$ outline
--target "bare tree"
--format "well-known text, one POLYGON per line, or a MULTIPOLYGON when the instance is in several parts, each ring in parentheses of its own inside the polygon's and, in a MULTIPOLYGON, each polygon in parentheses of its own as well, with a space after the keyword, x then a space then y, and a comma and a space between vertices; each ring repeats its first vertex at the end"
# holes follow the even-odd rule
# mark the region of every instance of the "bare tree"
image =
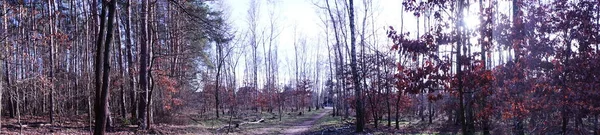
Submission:
POLYGON ((126 45, 125 47, 128 70, 127 70, 129 78, 129 85, 131 90, 129 94, 130 96, 131 112, 131 116, 132 118, 136 118, 137 114, 136 93, 137 88, 135 75, 134 74, 135 65, 133 61, 133 53, 132 46, 135 46, 132 42, 132 37, 131 33, 133 30, 132 31, 131 17, 132 19, 131 12, 131 0, 127 0, 126 8, 126 12, 125 33, 126 45))
POLYGON ((150 35, 148 31, 148 24, 149 4, 149 0, 143 0, 141 9, 143 12, 140 23, 141 31, 140 57, 139 58, 140 62, 139 69, 139 81, 140 89, 138 109, 138 125, 140 129, 145 129, 148 127, 144 124, 148 121, 146 114, 148 95, 148 73, 147 69, 148 65, 148 48, 149 44, 148 43, 150 35))
POLYGON ((54 30, 55 25, 54 27, 53 19, 55 11, 54 10, 54 6, 55 4, 53 0, 48 0, 48 11, 49 23, 47 24, 51 25, 48 27, 50 33, 49 37, 50 55, 50 72, 49 74, 51 86, 50 89, 50 114, 49 112, 50 119, 50 123, 53 123, 54 121, 54 82, 53 84, 54 77, 54 73, 55 67, 54 63, 55 55, 54 36, 55 35, 54 30))
MULTIPOLYGON (((7 32, 8 33, 8 12, 8 3, 9 2, 5 1, 1 4, 3 5, 3 10, 2 15, 4 16, 3 19, 4 24, 3 29, 5 34, 4 34, 1 36, 6 37, 7 32)), ((0 100, 1 102, 4 91, 4 89, 1 83, 0 84, 0 100)), ((1 56, 0 56, 4 62, 5 66, 5 68, 9 68, 7 66, 6 59, 7 55, 5 54, 1 56)), ((5 39, 0 40, 0 41, 4 41, 4 46, 6 47, 9 45, 7 40, 5 39)), ((1 127, 2 122, 1 115, 0 117, 0 133, 1 131, 2 125, 1 127)), ((2 115, 2 105, 0 101, 0 115, 1 113, 2 115)), ((3 75, 5 76, 8 77, 8 74, 3 75)), ((8 50, 7 51, 8 53, 8 50)), ((1 68, 1 65, 0 67, 1 68)), ((1 73, 1 70, 0 71, 1 73)))
POLYGON ((109 90, 110 56, 110 44, 112 43, 114 24, 115 15, 116 7, 116 0, 111 0, 110 3, 103 1, 102 8, 100 33, 97 41, 96 60, 96 76, 96 87, 97 93, 100 93, 96 100, 96 105, 98 105, 96 108, 96 120, 94 134, 99 135, 105 134, 107 119, 108 111, 109 90), (106 27, 106 31, 106 35, 103 34, 104 27, 106 27), (103 63, 103 67, 101 69, 100 67, 99 63, 103 63), (109 18, 105 26, 104 21, 109 18), (99 78, 101 72, 102 74, 102 80, 99 78), (106 10, 108 10, 108 17, 106 15, 106 10), (105 42, 100 41, 105 39, 105 42))
POLYGON ((350 48, 351 62, 350 64, 352 72, 353 84, 354 84, 353 88, 355 89, 356 107, 356 132, 363 132, 364 128, 364 121, 362 101, 361 97, 362 97, 361 93, 362 91, 357 67, 356 52, 355 46, 356 44, 355 30, 354 17, 354 6, 353 1, 355 0, 349 0, 349 11, 348 11, 350 23, 350 43, 351 41, 350 48))

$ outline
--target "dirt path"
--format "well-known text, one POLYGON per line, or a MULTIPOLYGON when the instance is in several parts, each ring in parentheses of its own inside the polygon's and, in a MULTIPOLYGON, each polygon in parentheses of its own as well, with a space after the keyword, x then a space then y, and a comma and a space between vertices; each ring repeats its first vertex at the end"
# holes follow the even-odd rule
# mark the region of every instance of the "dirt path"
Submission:
POLYGON ((329 113, 332 109, 324 109, 320 112, 316 114, 309 114, 312 116, 307 116, 303 118, 299 118, 292 121, 277 124, 269 123, 263 123, 266 125, 263 125, 258 128, 253 128, 246 130, 250 132, 240 133, 243 134, 270 134, 268 135, 275 134, 296 135, 304 133, 308 131, 315 123, 318 120, 329 113))
POLYGON ((287 135, 291 135, 300 134, 305 132, 309 130, 316 121, 326 115, 327 115, 330 110, 328 109, 325 110, 327 111, 324 111, 317 115, 311 118, 310 120, 295 124, 284 131, 282 133, 287 135))

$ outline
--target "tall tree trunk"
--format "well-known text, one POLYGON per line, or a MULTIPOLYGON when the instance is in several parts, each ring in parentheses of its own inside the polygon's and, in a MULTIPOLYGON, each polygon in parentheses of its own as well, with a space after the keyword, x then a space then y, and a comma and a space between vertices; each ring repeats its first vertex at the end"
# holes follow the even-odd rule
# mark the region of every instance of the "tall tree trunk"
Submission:
MULTIPOLYGON (((480 15, 481 14, 486 16, 481 16, 480 19, 482 26, 480 29, 480 34, 481 36, 480 43, 482 55, 481 53, 481 59, 483 67, 483 70, 487 70, 487 66, 488 66, 486 59, 487 55, 487 48, 491 43, 488 41, 484 41, 486 37, 490 40, 492 39, 491 35, 486 34, 486 30, 487 30, 490 24, 485 21, 484 18, 488 19, 492 19, 491 18, 489 14, 484 14, 485 10, 483 7, 483 0, 479 0, 480 11, 480 15)), ((482 125, 483 129, 483 133, 484 135, 488 135, 490 134, 489 121, 489 116, 483 116, 482 125)), ((487 95, 485 95, 481 100, 482 107, 480 108, 484 111, 487 105, 486 101, 487 95)), ((484 89, 486 88, 481 88, 484 89)))
POLYGON ((97 93, 100 93, 100 96, 95 98, 97 103, 96 112, 96 120, 94 132, 95 135, 101 135, 105 134, 107 123, 109 113, 109 106, 108 108, 109 100, 109 90, 110 58, 110 45, 112 42, 114 25, 113 23, 115 18, 116 4, 116 0, 111 0, 110 3, 103 2, 103 5, 101 19, 101 25, 100 30, 104 29, 103 27, 106 27, 106 35, 100 34, 98 39, 102 39, 103 36, 105 36, 105 42, 97 41, 97 48, 96 59, 96 64, 103 63, 103 68, 101 69, 99 65, 96 65, 96 87, 97 93), (103 22, 106 18, 105 13, 108 9, 108 20, 105 26, 103 22), (99 77, 101 71, 102 73, 102 77, 101 84, 99 77), (102 47, 102 42, 104 44, 102 47), (103 58, 101 58, 101 53, 103 58))
MULTIPOLYGON (((520 0, 512 0, 512 8, 513 18, 512 25, 513 25, 512 29, 512 33, 513 39, 512 38, 513 46, 512 46, 514 53, 514 60, 517 65, 518 65, 522 64, 520 60, 522 54, 521 50, 521 46, 523 39, 522 35, 523 36, 524 36, 522 31, 524 26, 521 17, 520 0)), ((523 118, 517 116, 516 121, 515 127, 516 131, 515 130, 516 134, 520 135, 524 135, 525 133, 524 129, 523 118)), ((517 95, 517 97, 518 103, 522 104, 523 101, 520 99, 521 95, 517 95)), ((515 77, 519 81, 524 81, 524 78, 520 77, 515 77)), ((518 73, 523 73, 522 69, 521 69, 517 66, 516 70, 520 70, 518 73)), ((520 88, 519 89, 518 84, 516 90, 520 90, 524 88, 520 88)), ((563 128, 562 132, 566 132, 566 128, 563 128)), ((509 55, 510 55, 510 51, 509 50, 509 55)), ((508 57, 511 58, 510 56, 508 57)))
MULTIPOLYGON (((120 74, 122 80, 124 80, 125 76, 124 70, 125 70, 124 66, 123 65, 124 59, 123 52, 121 48, 121 34, 122 34, 119 29, 120 24, 119 22, 120 18, 118 12, 119 11, 117 11, 115 23, 116 24, 117 32, 116 36, 117 38, 116 43, 117 41, 117 46, 114 47, 116 47, 118 52, 117 51, 118 57, 116 58, 119 68, 119 76, 120 74)), ((119 101, 120 107, 121 119, 124 120, 127 118, 126 115, 126 103, 124 86, 122 83, 119 87, 120 91, 120 103, 119 101)))
POLYGON ((147 57, 148 49, 148 41, 149 37, 148 30, 148 16, 149 0, 142 0, 142 6, 141 10, 143 11, 141 23, 141 42, 140 51, 139 80, 140 90, 141 92, 139 96, 138 113, 138 122, 139 128, 144 130, 148 128, 145 126, 146 120, 146 105, 148 97, 148 76, 147 78, 148 73, 147 69, 148 65, 147 57))
MULTIPOLYGON (((343 58, 343 54, 341 50, 341 43, 340 34, 338 31, 337 23, 331 10, 331 7, 329 3, 329 0, 326 0, 326 3, 328 11, 329 16, 332 22, 332 24, 336 41, 335 45, 336 47, 337 52, 336 52, 338 60, 339 60, 337 65, 336 63, 336 72, 338 80, 337 83, 341 84, 337 86, 338 92, 341 96, 338 97, 339 101, 338 100, 338 105, 345 109, 345 113, 344 118, 347 118, 349 113, 345 103, 342 102, 342 97, 343 99, 345 95, 343 89, 345 89, 345 76, 343 72, 344 63, 343 58), (341 87, 338 86, 343 86, 341 87)), ((337 109, 340 110, 339 106, 337 109)))
POLYGON ((353 1, 355 0, 349 0, 349 9, 350 31, 351 37, 350 35, 351 42, 350 49, 351 61, 350 66, 351 66, 353 82, 355 91, 356 105, 356 132, 363 132, 364 128, 364 119, 362 101, 361 86, 357 67, 356 52, 355 46, 356 46, 355 28, 354 17, 354 6, 353 1))
POLYGON ((50 111, 49 115, 51 125, 54 121, 54 93, 55 85, 53 81, 54 81, 54 72, 55 64, 54 66, 55 51, 56 51, 54 47, 54 32, 53 13, 54 13, 53 9, 54 1, 50 0, 48 0, 48 8, 49 26, 50 24, 49 28, 50 36, 49 34, 50 58, 50 70, 49 74, 50 86, 50 111))
POLYGON ((96 120, 94 131, 94 134, 103 134, 104 130, 103 129, 105 125, 105 117, 101 117, 101 115, 105 115, 105 112, 101 111, 101 95, 102 87, 103 65, 102 67, 104 57, 102 57, 104 38, 105 33, 104 33, 106 17, 106 7, 107 3, 104 1, 102 1, 102 5, 100 17, 100 25, 96 41, 96 52, 94 68, 95 89, 96 93, 96 98, 94 104, 94 111, 96 114, 95 120, 96 120))
POLYGON ((217 70, 215 82, 215 111, 216 117, 218 120, 219 116, 219 88, 221 69, 224 60, 222 57, 222 47, 220 43, 217 43, 216 45, 217 61, 216 59, 217 65, 217 70))
MULTIPOLYGON (((4 1, 3 4, 4 26, 4 32, 7 33, 8 33, 8 5, 7 7, 8 3, 7 1, 4 1)), ((1 132, 1 127, 2 129, 1 123, 2 125, 2 118, 1 120, 2 114, 2 107, 3 109, 2 102, 2 98, 4 90, 2 85, 0 83, 0 134, 1 132)), ((6 70, 8 70, 7 59, 5 56, 3 60, 5 65, 4 68, 6 68, 6 70)), ((8 41, 4 40, 4 43, 5 47, 9 47, 7 46, 9 45, 8 41)), ((3 75, 7 78, 7 85, 9 84, 8 82, 8 78, 9 74, 8 74, 3 75)), ((7 52, 8 52, 8 50, 4 51, 7 52)))
POLYGON ((465 118, 465 108, 463 96, 464 96, 463 88, 462 73, 463 75, 462 66, 462 54, 461 56, 462 48, 461 50, 462 44, 462 31, 463 23, 462 25, 463 19, 463 12, 464 0, 459 0, 458 3, 458 25, 456 25, 457 37, 457 43, 456 56, 457 66, 456 71, 457 69, 457 74, 459 98, 459 109, 458 114, 459 112, 459 117, 458 119, 460 122, 463 134, 468 134, 467 126, 465 118))
MULTIPOLYGON (((395 128, 398 129, 399 129, 399 119, 400 103, 401 103, 400 101, 402 97, 402 91, 400 90, 398 90, 397 95, 396 105, 395 120, 395 128)), ((401 5, 401 26, 400 31, 401 35, 403 33, 404 23, 404 5, 401 5)), ((399 58, 400 63, 402 63, 402 51, 399 50, 398 52, 399 58)), ((397 72, 401 72, 403 71, 399 71, 397 72)))
MULTIPOLYGON (((146 123, 145 123, 148 129, 151 129, 151 124, 153 121, 153 109, 152 107, 153 103, 152 96, 154 89, 154 80, 152 72, 152 67, 154 59, 152 59, 151 58, 149 65, 150 65, 148 75, 149 82, 149 86, 148 88, 149 90, 147 102, 146 119, 147 119, 146 123)), ((150 57, 152 58, 152 51, 149 52, 151 52, 150 57)), ((152 50, 152 46, 150 46, 150 50, 152 50)))
MULTIPOLYGON (((156 30, 154 22, 156 21, 154 18, 154 14, 150 14, 155 11, 154 10, 153 5, 149 5, 151 3, 148 3, 148 6, 147 12, 149 16, 148 17, 147 26, 148 43, 149 51, 147 59, 148 59, 148 68, 147 72, 148 76, 148 88, 146 108, 146 127, 147 129, 151 129, 151 124, 153 121, 153 100, 152 100, 154 88, 155 85, 153 76, 152 71, 154 59, 155 59, 154 54, 154 40, 157 39, 156 30)), ((155 4, 157 3, 152 3, 155 4)))
MULTIPOLYGON (((329 70, 330 75, 329 78, 328 83, 327 83, 329 87, 328 92, 328 96, 327 94, 328 100, 327 100, 323 102, 327 103, 331 100, 333 104, 332 106, 333 110, 332 116, 334 117, 337 116, 337 109, 338 111, 337 103, 335 103, 334 96, 334 85, 333 81, 334 77, 333 67, 332 65, 334 64, 331 59, 332 59, 331 54, 331 47, 328 47, 328 52, 329 70)), ((326 41, 328 42, 325 44, 329 45, 329 40, 326 41)), ((326 34, 328 39, 328 34, 326 34)), ((326 27, 328 26, 327 24, 326 27)), ((326 30, 328 29, 327 27, 326 30)), ((328 33, 327 31, 326 33, 328 33)))
MULTIPOLYGON (((9 93, 8 96, 10 97, 8 103, 9 113, 9 117, 11 118, 15 118, 15 102, 13 96, 14 98, 14 92, 13 92, 9 89, 9 93)), ((10 67, 9 62, 8 64, 9 58, 7 58, 4 60, 5 70, 4 68, 5 74, 5 81, 7 86, 9 86, 8 88, 10 88, 12 85, 10 79, 11 78, 9 73, 10 67)), ((7 54, 11 54, 7 52, 9 52, 9 48, 8 43, 5 44, 8 46, 5 46, 7 53, 7 54)), ((42 108, 44 108, 43 106, 42 108)))
POLYGON ((134 68, 135 70, 133 59, 133 53, 132 46, 134 46, 132 42, 131 33, 131 4, 131 0, 127 0, 127 2, 126 7, 127 5, 126 14, 126 30, 125 35, 127 44, 125 50, 126 48, 126 54, 128 66, 128 71, 130 90, 131 88, 129 95, 130 93, 131 114, 131 118, 133 119, 137 118, 137 110, 136 97, 137 99, 136 93, 137 87, 136 83, 136 79, 134 75, 134 68))

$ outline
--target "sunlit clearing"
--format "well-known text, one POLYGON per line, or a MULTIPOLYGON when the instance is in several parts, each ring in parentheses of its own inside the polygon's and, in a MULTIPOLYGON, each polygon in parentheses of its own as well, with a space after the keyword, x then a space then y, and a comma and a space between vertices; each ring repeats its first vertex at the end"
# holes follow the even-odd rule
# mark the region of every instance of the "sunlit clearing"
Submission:
POLYGON ((480 23, 479 16, 478 16, 475 14, 465 14, 464 23, 467 29, 476 29, 476 28, 479 24, 480 23))

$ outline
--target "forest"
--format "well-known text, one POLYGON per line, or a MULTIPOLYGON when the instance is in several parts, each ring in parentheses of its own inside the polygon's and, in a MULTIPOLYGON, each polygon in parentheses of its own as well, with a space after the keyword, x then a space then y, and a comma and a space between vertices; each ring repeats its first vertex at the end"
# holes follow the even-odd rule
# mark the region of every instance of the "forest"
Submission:
POLYGON ((300 134, 460 134, 469 135, 514 134, 518 135, 533 134, 600 134, 600 2, 596 0, 303 0, 0 0, 0 134, 300 134))

